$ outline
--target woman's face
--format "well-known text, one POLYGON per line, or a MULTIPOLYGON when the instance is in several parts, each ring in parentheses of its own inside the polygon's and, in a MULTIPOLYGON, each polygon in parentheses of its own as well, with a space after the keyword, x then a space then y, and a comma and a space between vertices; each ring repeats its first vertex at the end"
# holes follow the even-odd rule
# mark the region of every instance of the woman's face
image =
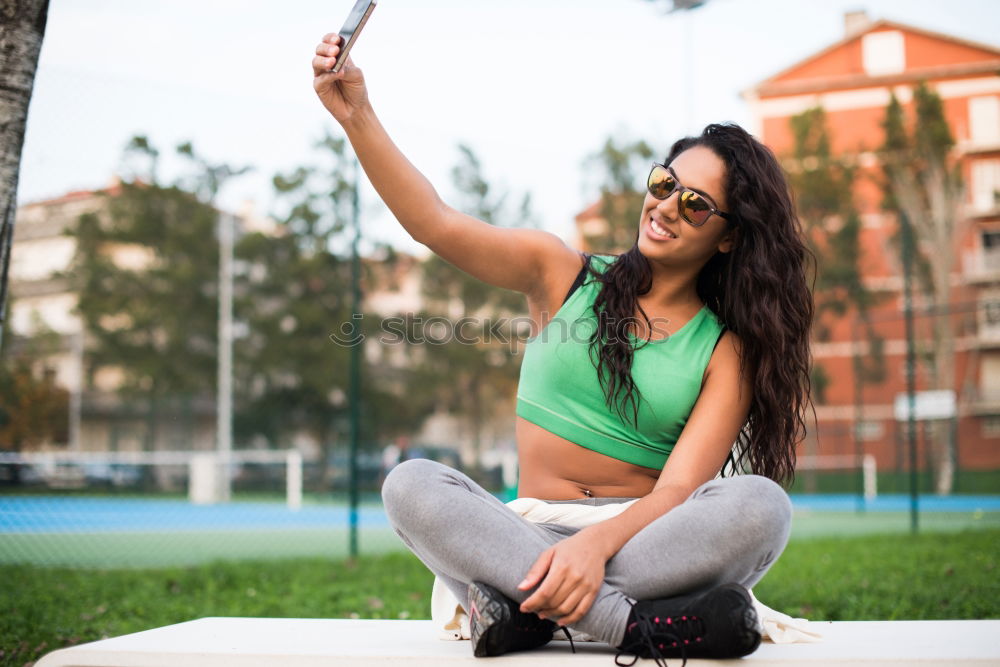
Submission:
MULTIPOLYGON (((674 191, 666 200, 658 200, 647 192, 643 207, 638 244, 641 253, 652 262, 672 266, 695 266, 699 268, 717 252, 728 252, 732 246, 731 234, 726 231, 728 221, 714 214, 702 226, 694 227, 684 219, 678 209, 680 194, 674 191)), ((725 212, 731 211, 725 195, 726 170, 724 162, 709 147, 695 146, 678 155, 669 165, 681 184, 708 197, 718 210, 725 212)))

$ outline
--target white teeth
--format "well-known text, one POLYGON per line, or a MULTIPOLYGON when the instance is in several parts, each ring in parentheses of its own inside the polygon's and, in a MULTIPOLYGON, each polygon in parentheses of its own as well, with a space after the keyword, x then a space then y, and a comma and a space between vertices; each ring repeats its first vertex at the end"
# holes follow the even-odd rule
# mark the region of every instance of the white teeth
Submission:
POLYGON ((660 225, 657 221, 652 218, 650 218, 651 227, 655 233, 662 236, 666 236, 672 238, 676 238, 676 236, 668 230, 660 225))

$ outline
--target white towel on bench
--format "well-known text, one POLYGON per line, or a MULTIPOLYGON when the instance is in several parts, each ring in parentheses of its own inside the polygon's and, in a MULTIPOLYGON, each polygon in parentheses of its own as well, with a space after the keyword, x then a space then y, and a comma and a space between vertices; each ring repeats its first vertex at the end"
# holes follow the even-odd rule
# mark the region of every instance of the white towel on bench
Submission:
MULTIPOLYGON (((506 503, 510 508, 533 523, 553 523, 580 528, 600 522, 619 514, 636 500, 596 506, 572 503, 560 503, 552 504, 535 498, 519 498, 506 503)), ((822 641, 822 635, 809 625, 808 619, 794 618, 765 606, 756 599, 751 591, 751 596, 761 625, 759 629, 763 637, 775 643, 797 643, 822 641)), ((439 579, 435 578, 432 592, 431 609, 433 626, 440 629, 439 638, 446 640, 462 640, 471 638, 467 613, 452 593, 439 579)), ((591 637, 581 632, 572 632, 573 640, 594 641, 591 637)))

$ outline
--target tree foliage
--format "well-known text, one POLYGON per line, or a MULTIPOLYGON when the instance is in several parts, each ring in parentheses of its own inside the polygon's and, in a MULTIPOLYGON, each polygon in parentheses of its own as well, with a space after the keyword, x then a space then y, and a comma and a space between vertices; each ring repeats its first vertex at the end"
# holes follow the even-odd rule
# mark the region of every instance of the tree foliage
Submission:
MULTIPOLYGON (((345 139, 327 134, 315 143, 315 161, 275 175, 272 180, 278 203, 272 217, 279 223, 279 234, 250 233, 237 245, 236 254, 244 269, 237 291, 235 309, 246 325, 247 335, 236 348, 237 402, 235 433, 242 441, 261 436, 272 446, 288 447, 296 433, 307 432, 319 443, 325 459, 339 446, 346 446, 349 430, 350 355, 352 346, 336 336, 357 323, 365 345, 376 345, 378 317, 372 313, 360 312, 360 322, 355 320, 351 292, 351 246, 354 184, 359 172, 345 139)), ((363 362, 361 388, 361 446, 367 449, 400 433, 415 431, 424 417, 419 401, 410 400, 396 370, 363 362)), ((377 245, 376 252, 385 257, 374 271, 370 261, 363 262, 362 287, 374 284, 381 273, 391 273, 396 260, 392 250, 377 245)))
POLYGON ((191 194, 174 186, 123 182, 116 193, 103 195, 106 204, 101 212, 82 215, 72 232, 77 239, 77 252, 68 272, 79 293, 78 310, 90 338, 85 363, 89 386, 101 368, 118 368, 123 374, 122 394, 150 399, 210 393, 215 381, 217 306, 218 247, 215 210, 191 194))
POLYGON ((329 453, 346 413, 349 349, 331 342, 330 333, 340 322, 351 322, 350 261, 343 255, 352 214, 353 164, 344 139, 326 135, 314 144, 318 163, 301 165, 289 172, 276 174, 272 180, 279 210, 272 213, 281 231, 276 235, 253 233, 242 239, 235 252, 244 269, 235 300, 235 309, 246 323, 248 334, 235 349, 237 405, 236 435, 245 439, 262 435, 271 446, 289 446, 295 433, 306 431, 329 453))
POLYGON ((606 222, 606 230, 597 234, 585 234, 584 240, 591 252, 616 254, 628 250, 635 242, 645 194, 645 179, 654 155, 649 145, 643 140, 619 140, 609 136, 598 151, 587 158, 584 165, 587 171, 595 175, 599 184, 600 196, 599 216, 606 222))
MULTIPOLYGON (((856 359, 856 370, 866 382, 880 382, 886 373, 882 338, 876 334, 868 311, 878 302, 879 296, 864 286, 862 264, 864 257, 860 241, 861 219, 853 198, 854 186, 857 175, 856 167, 844 158, 833 156, 824 110, 817 107, 792 117, 790 122, 794 143, 789 172, 789 183, 795 195, 798 212, 806 230, 807 241, 818 263, 814 290, 816 334, 820 340, 829 339, 830 317, 841 318, 852 312, 860 320, 871 354, 856 359)), ((815 388, 818 402, 823 402, 829 377, 818 374, 815 388)))
MULTIPOLYGON (((903 246, 903 233, 908 229, 915 243, 910 243, 916 262, 918 283, 924 300, 938 313, 932 320, 929 345, 922 351, 932 389, 955 390, 956 347, 954 326, 949 315, 951 296, 951 273, 970 222, 962 216, 964 188, 959 162, 953 154, 954 142, 940 96, 923 81, 913 91, 912 113, 908 113, 894 93, 890 99, 883 122, 884 140, 879 152, 883 167, 887 195, 883 204, 886 210, 898 212, 900 224, 893 241, 897 247, 903 246)), ((937 465, 936 492, 949 493, 953 479, 953 444, 947 429, 936 429, 932 446, 937 465)))
MULTIPOLYGON (((426 306, 419 316, 423 322, 436 320, 449 322, 451 334, 445 344, 421 343, 413 350, 416 361, 414 387, 421 387, 431 401, 430 409, 440 409, 464 418, 469 426, 474 450, 480 451, 483 426, 497 416, 498 406, 508 410, 515 394, 520 362, 516 337, 518 332, 512 329, 513 319, 521 314, 525 307, 524 297, 518 293, 493 287, 458 270, 435 254, 422 263, 422 295, 426 306)), ((452 171, 452 181, 458 193, 457 208, 490 224, 512 227, 535 226, 530 196, 524 194, 514 206, 509 205, 510 193, 498 192, 486 181, 481 162, 469 146, 459 145, 459 161, 452 171)))
POLYGON ((4 337, 5 344, 0 355, 0 450, 17 452, 47 444, 68 442, 68 419, 69 391, 56 383, 54 372, 42 367, 44 357, 59 350, 59 335, 49 331, 42 331, 29 338, 13 336, 6 330, 4 337))
MULTIPOLYGON (((375 313, 353 313, 350 252, 356 166, 345 140, 327 135, 317 142, 315 160, 274 176, 276 232, 249 231, 240 235, 235 246, 234 315, 238 334, 234 343, 234 435, 237 448, 261 441, 270 447, 292 447, 295 436, 306 432, 319 444, 325 461, 347 438, 350 346, 334 339, 345 325, 360 320, 365 346, 378 344, 380 319, 375 313)), ((100 369, 114 367, 123 373, 119 396, 144 406, 194 396, 212 400, 216 385, 219 243, 215 232, 219 213, 211 204, 222 182, 244 170, 207 163, 186 143, 177 148, 194 170, 168 187, 158 182, 159 151, 146 137, 134 137, 122 159, 132 178, 108 196, 98 212, 82 216, 73 230, 79 248, 69 274, 79 291, 79 310, 89 337, 85 361, 90 382, 100 369)), ((469 425, 474 440, 500 406, 513 401, 519 363, 514 344, 486 329, 499 318, 519 315, 524 306, 522 295, 488 286, 433 256, 419 265, 425 308, 412 316, 450 320, 469 317, 461 332, 473 342, 408 343, 401 358, 380 360, 381 352, 365 349, 361 388, 362 440, 367 446, 416 431, 435 409, 450 412, 469 425)), ((462 210, 493 224, 534 225, 530 197, 515 199, 491 187, 473 150, 461 146, 453 177, 462 210)), ((365 260, 362 285, 384 289, 398 257, 389 247, 378 247, 379 261, 365 260)))
POLYGON ((99 195, 104 200, 95 212, 83 214, 67 232, 76 238, 76 252, 66 275, 78 294, 77 310, 87 335, 84 359, 85 389, 95 391, 97 374, 104 370, 115 372, 120 414, 144 414, 148 420, 146 442, 155 443, 159 420, 175 409, 184 411, 189 419, 192 400, 212 404, 217 377, 219 239, 218 234, 219 214, 212 202, 224 180, 247 170, 226 165, 210 165, 197 154, 189 142, 176 149, 193 163, 197 169, 169 186, 159 183, 157 168, 160 152, 146 136, 135 136, 126 145, 122 163, 131 177, 99 195))
MULTIPOLYGON (((916 235, 917 244, 914 258, 917 280, 924 295, 932 302, 940 302, 944 294, 942 288, 944 263, 952 264, 953 256, 941 256, 937 251, 946 247, 954 251, 959 240, 954 234, 961 232, 961 217, 958 210, 964 193, 964 185, 959 166, 949 157, 955 143, 945 118, 941 98, 923 82, 914 91, 914 116, 911 120, 896 95, 891 96, 883 122, 884 140, 879 152, 883 164, 884 184, 883 210, 906 214, 916 235), (939 260, 935 269, 934 257, 939 260)), ((891 239, 899 257, 902 253, 902 227, 898 226, 891 239)))

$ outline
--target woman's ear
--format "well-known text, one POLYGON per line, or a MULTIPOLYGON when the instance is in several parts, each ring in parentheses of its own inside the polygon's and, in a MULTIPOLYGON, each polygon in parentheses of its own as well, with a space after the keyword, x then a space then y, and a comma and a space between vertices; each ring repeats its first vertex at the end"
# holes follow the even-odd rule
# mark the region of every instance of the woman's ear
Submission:
POLYGON ((736 230, 735 228, 724 233, 717 246, 718 251, 722 253, 727 253, 731 251, 735 241, 736 230))

